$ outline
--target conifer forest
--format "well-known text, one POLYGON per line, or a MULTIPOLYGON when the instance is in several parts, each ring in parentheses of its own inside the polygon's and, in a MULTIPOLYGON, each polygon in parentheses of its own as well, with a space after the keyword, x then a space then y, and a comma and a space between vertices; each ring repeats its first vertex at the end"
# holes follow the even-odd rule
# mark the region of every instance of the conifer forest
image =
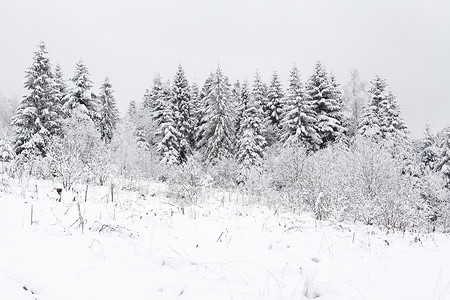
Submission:
MULTIPOLYGON (((450 127, 424 126, 420 135, 412 132, 402 109, 409 100, 402 98, 395 81, 380 73, 372 78, 363 78, 363 70, 354 70, 344 78, 323 61, 311 61, 312 69, 295 63, 272 70, 261 69, 248 78, 219 61, 206 70, 192 62, 185 68, 182 60, 171 72, 157 70, 146 82, 139 99, 122 99, 117 74, 90 67, 88 53, 75 53, 83 56, 69 69, 57 61, 74 54, 51 49, 55 45, 42 38, 31 51, 22 77, 13 80, 23 82, 23 95, 14 98, 1 91, 8 85, 0 81, 0 299, 356 299, 450 299, 450 127), (105 71, 102 82, 93 76, 105 71)), ((222 40, 204 36, 204 48, 222 40)), ((124 64, 132 64, 133 53, 125 53, 124 64)), ((158 48, 159 35, 147 35, 158 48)), ((227 51, 245 51, 233 44, 227 51)), ((183 51, 191 51, 189 46, 179 42, 183 51)), ((266 38, 261 45, 277 41, 266 38)), ((305 47, 314 42, 304 38, 305 47)), ((139 68, 148 67, 145 60, 139 68)), ((442 89, 443 99, 449 95, 442 89)))
POLYGON ((380 75, 365 83, 354 70, 350 82, 341 85, 321 62, 316 62, 314 69, 303 79, 297 66, 292 68, 285 88, 275 70, 266 84, 256 72, 253 78, 231 82, 219 64, 203 83, 190 82, 181 64, 172 78, 164 79, 156 75, 140 102, 130 101, 128 110, 120 116, 116 103, 113 87, 108 77, 95 89, 88 68, 81 60, 77 62, 73 76, 67 81, 60 66, 53 66, 44 42, 40 42, 34 54, 31 65, 26 71, 25 87, 28 91, 19 102, 16 111, 11 112, 11 123, 4 125, 5 136, 2 141, 3 172, 14 179, 29 176, 38 179, 50 179, 60 181, 65 190, 79 184, 104 186, 110 177, 122 177, 128 180, 146 179, 183 185, 186 193, 204 186, 236 190, 258 198, 270 196, 270 204, 292 210, 308 209, 320 220, 333 219, 357 221, 367 224, 381 226, 389 230, 435 230, 446 232, 450 229, 450 137, 448 127, 435 134, 425 127, 423 139, 411 139, 396 98, 386 80, 380 75))

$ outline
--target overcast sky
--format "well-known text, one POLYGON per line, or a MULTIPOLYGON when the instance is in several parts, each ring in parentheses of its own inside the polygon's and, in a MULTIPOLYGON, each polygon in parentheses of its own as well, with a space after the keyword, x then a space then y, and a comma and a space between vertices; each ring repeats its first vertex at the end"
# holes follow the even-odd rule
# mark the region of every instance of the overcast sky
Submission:
POLYGON ((41 39, 45 41, 53 64, 59 61, 67 79, 73 75, 75 63, 81 58, 88 65, 96 91, 106 75, 110 76, 119 106, 123 112, 131 100, 141 100, 146 88, 150 88, 154 75, 158 72, 166 79, 172 79, 179 63, 183 66, 190 81, 196 80, 200 85, 219 62, 231 80, 252 78, 256 70, 261 73, 264 81, 268 82, 273 71, 277 70, 284 81, 288 79, 289 71, 294 64, 300 69, 304 80, 310 75, 315 61, 320 60, 336 75, 338 82, 344 85, 349 79, 351 69, 357 69, 364 80, 371 80, 377 73, 387 79, 402 108, 403 116, 415 137, 420 137, 426 122, 436 130, 450 124, 450 0, 417 1, 405 0, 341 0, 317 1, 215 0, 113 1, 80 0, 74 1, 48 0, 0 0, 0 93, 7 97, 21 97, 23 93, 24 72, 31 62, 34 50, 41 39))

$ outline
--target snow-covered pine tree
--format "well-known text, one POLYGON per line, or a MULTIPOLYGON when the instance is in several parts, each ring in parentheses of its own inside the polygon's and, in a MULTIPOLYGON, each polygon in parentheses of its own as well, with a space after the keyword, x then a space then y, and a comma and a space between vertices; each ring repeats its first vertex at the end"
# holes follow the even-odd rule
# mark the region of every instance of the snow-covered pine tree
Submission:
POLYGON ((14 142, 14 149, 17 154, 22 154, 26 157, 33 155, 37 155, 44 156, 51 137, 60 133, 61 125, 59 94, 55 81, 47 51, 44 42, 40 42, 37 49, 34 53, 33 62, 26 72, 26 80, 24 85, 28 92, 22 99, 20 104, 12 120, 12 125, 15 133, 14 142))
POLYGON ((81 60, 77 62, 74 76, 70 79, 73 83, 73 86, 66 95, 63 99, 63 109, 68 116, 70 116, 72 111, 76 108, 80 111, 85 113, 93 120, 96 125, 98 125, 99 119, 99 111, 100 105, 96 96, 91 90, 93 86, 87 66, 81 60))
POLYGON ((336 113, 337 118, 339 118, 342 127, 345 134, 348 130, 346 126, 347 122, 344 114, 345 106, 343 95, 335 76, 334 73, 330 73, 329 79, 332 98, 336 100, 338 108, 338 110, 336 113))
POLYGON ((196 147, 195 138, 195 128, 197 128, 200 122, 200 111, 201 103, 200 94, 200 90, 196 82, 193 82, 190 87, 191 100, 190 105, 190 110, 193 123, 193 131, 191 139, 191 144, 194 149, 196 147))
POLYGON ((212 88, 215 78, 216 74, 213 72, 211 72, 205 81, 205 82, 200 92, 200 99, 202 100, 206 98, 209 94, 212 88))
POLYGON ((379 76, 375 76, 377 77, 370 83, 369 93, 371 97, 367 106, 364 110, 363 116, 358 130, 358 135, 368 138, 372 139, 374 141, 379 141, 382 137, 382 124, 381 122, 383 114, 383 108, 381 107, 386 107, 387 92, 386 90, 387 86, 386 81, 379 76))
POLYGON ((281 121, 283 109, 284 95, 285 97, 283 90, 282 85, 279 79, 277 72, 273 72, 272 79, 268 90, 268 94, 267 96, 268 100, 267 107, 267 112, 268 122, 278 128, 281 128, 281 121))
POLYGON ((179 65, 174 79, 172 89, 173 87, 172 94, 173 108, 175 111, 176 130, 180 133, 179 147, 179 151, 181 162, 185 162, 187 160, 187 156, 192 152, 194 137, 194 129, 195 121, 191 111, 192 104, 191 101, 191 94, 189 84, 184 71, 181 65, 179 65))
POLYGON ((267 103, 264 109, 265 113, 265 127, 266 127, 264 135, 268 146, 270 146, 280 141, 282 129, 281 121, 283 116, 283 111, 285 99, 285 95, 283 90, 282 85, 276 72, 274 72, 272 76, 271 82, 267 90, 267 103))
POLYGON ((236 111, 235 116, 235 132, 237 133, 241 131, 241 123, 244 117, 244 113, 247 108, 248 108, 250 100, 251 95, 247 80, 242 83, 243 84, 239 84, 239 88, 235 84, 235 91, 236 95, 235 104, 236 111))
POLYGON ((67 85, 60 65, 58 62, 55 67, 55 74, 54 82, 55 80, 56 89, 59 93, 58 98, 60 101, 61 102, 63 98, 67 93, 67 85))
POLYGON ((170 165, 181 163, 180 151, 179 153, 181 135, 176 126, 176 120, 174 104, 172 100, 170 81, 163 88, 163 92, 158 101, 158 113, 159 115, 157 119, 158 125, 156 135, 160 137, 160 140, 157 151, 162 157, 163 161, 170 165))
POLYGON ((209 92, 202 101, 204 114, 197 136, 199 141, 199 148, 203 149, 205 159, 211 161, 219 160, 222 158, 231 156, 234 148, 234 129, 230 106, 232 100, 230 85, 227 78, 223 73, 219 65, 207 89, 209 92))
MULTIPOLYGON (((239 130, 237 134, 237 151, 236 153, 237 161, 246 168, 250 168, 252 166, 261 166, 264 154, 264 150, 267 144, 264 135, 263 137, 264 127, 264 116, 262 99, 256 92, 250 96, 246 103, 242 103, 243 109, 244 107, 241 118, 239 130)), ((253 87, 255 92, 256 83, 257 85, 259 78, 258 74, 255 78, 255 84, 253 87)), ((245 86, 241 89, 245 92, 245 86)))
POLYGON ((443 129, 440 135, 439 148, 438 152, 439 156, 437 161, 435 165, 435 170, 439 172, 443 177, 446 183, 446 187, 450 190, 450 126, 443 129))
POLYGON ((149 99, 145 98, 143 106, 144 106, 143 112, 146 116, 143 117, 145 124, 149 144, 154 145, 159 143, 160 137, 155 134, 157 128, 161 123, 162 113, 165 107, 165 99, 170 95, 171 91, 171 87, 170 83, 163 85, 160 74, 156 74, 153 80, 153 85, 149 95, 149 99))
POLYGON ((400 115, 400 108, 397 102, 395 97, 392 92, 388 92, 386 100, 386 105, 382 107, 384 109, 383 113, 382 128, 382 135, 385 139, 393 141, 400 143, 405 142, 408 138, 408 130, 406 124, 400 115))
POLYGON ((153 80, 153 84, 151 90, 147 90, 144 96, 144 98, 143 105, 144 109, 148 109, 153 112, 154 107, 157 103, 158 99, 161 95, 163 87, 162 80, 160 74, 156 74, 153 80))
POLYGON ((153 119, 156 123, 159 126, 162 122, 163 112, 166 108, 168 99, 170 99, 170 94, 172 91, 172 85, 169 80, 162 85, 160 92, 159 90, 157 94, 152 94, 153 99, 154 101, 153 106, 151 112, 153 119))
POLYGON ((138 148, 142 150, 149 151, 158 144, 158 137, 155 135, 160 114, 162 109, 159 103, 163 93, 163 86, 160 75, 156 74, 153 80, 153 84, 151 89, 147 89, 143 97, 142 103, 138 104, 133 101, 130 108, 132 112, 133 117, 130 119, 133 123, 134 128, 133 132, 136 139, 138 148))
POLYGON ((205 116, 208 105, 206 98, 209 94, 211 90, 214 79, 215 74, 211 72, 205 81, 200 91, 199 98, 199 102, 197 114, 198 124, 197 129, 195 133, 195 146, 198 150, 200 146, 200 141, 202 137, 201 130, 202 126, 206 121, 205 116))
POLYGON ((296 145, 303 146, 309 150, 317 150, 321 144, 321 140, 316 128, 316 112, 309 96, 304 90, 298 69, 295 67, 291 70, 285 105, 281 121, 282 131, 281 139, 285 146, 296 145))
POLYGON ((206 98, 209 94, 211 90, 215 75, 212 71, 206 79, 200 91, 199 98, 198 114, 197 117, 199 121, 198 120, 198 125, 195 134, 195 146, 197 150, 198 150, 201 145, 200 142, 202 135, 201 129, 203 124, 206 122, 205 115, 207 110, 208 104, 206 100, 206 98))
POLYGON ((371 95, 371 99, 365 111, 358 134, 368 137, 375 141, 388 141, 395 144, 405 143, 409 140, 407 127, 400 115, 401 114, 399 106, 392 92, 388 91, 386 81, 378 76, 371 82, 371 86, 369 92, 371 95))
POLYGON ((144 94, 143 97, 142 105, 144 110, 147 109, 151 109, 152 104, 153 102, 151 96, 151 91, 150 89, 146 89, 144 94))
POLYGON ((190 89, 191 97, 191 109, 192 115, 196 117, 197 119, 197 116, 200 104, 200 90, 198 84, 194 81, 191 85, 190 89))
POLYGON ((318 133, 322 141, 321 148, 325 147, 341 138, 345 131, 343 124, 343 120, 342 103, 341 99, 337 99, 337 84, 334 88, 331 80, 327 74, 324 66, 319 62, 317 62, 307 85, 307 93, 310 97, 312 102, 314 105, 317 116, 317 125, 318 133))
POLYGON ((191 85, 191 93, 192 103, 194 103, 193 107, 196 109, 198 109, 198 104, 200 100, 200 89, 198 86, 197 82, 194 81, 191 85))
POLYGON ((437 137, 431 132, 431 127, 427 124, 425 128, 424 136, 420 142, 420 161, 422 169, 425 173, 427 173, 434 170, 436 163, 438 159, 438 150, 437 137))
POLYGON ((234 84, 232 88, 232 97, 234 102, 237 103, 239 98, 241 94, 242 85, 241 84, 240 80, 237 80, 234 84))
MULTIPOLYGON (((236 80, 231 89, 231 99, 230 108, 232 112, 231 117, 233 118, 234 122, 235 133, 237 134, 240 120, 240 116, 242 115, 242 110, 240 110, 241 96, 243 84, 241 84, 240 80, 236 80)), ((247 92, 250 93, 248 89, 248 84, 247 87, 247 92)))
POLYGON ((99 99, 101 105, 99 113, 100 114, 99 127, 102 140, 107 144, 111 142, 119 117, 119 113, 117 108, 115 99, 113 93, 112 86, 110 82, 108 77, 106 77, 100 89, 99 99))
POLYGON ((256 72, 254 78, 251 90, 252 99, 254 97, 256 102, 260 102, 262 105, 263 111, 266 116, 267 114, 267 105, 268 99, 267 101, 267 96, 268 86, 263 83, 260 75, 259 72, 256 72))

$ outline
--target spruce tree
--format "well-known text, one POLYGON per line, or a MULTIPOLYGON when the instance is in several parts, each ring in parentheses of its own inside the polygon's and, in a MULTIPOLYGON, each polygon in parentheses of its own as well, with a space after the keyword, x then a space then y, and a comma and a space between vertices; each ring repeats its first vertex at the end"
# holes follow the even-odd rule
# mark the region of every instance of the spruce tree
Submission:
POLYGON ((197 130, 201 121, 202 116, 201 109, 201 105, 200 90, 196 82, 192 82, 190 90, 191 96, 190 108, 191 114, 192 129, 192 133, 190 137, 190 143, 192 150, 197 149, 197 142, 196 138, 197 130))
POLYGON ((190 109, 191 115, 191 119, 193 123, 193 130, 191 139, 191 143, 192 147, 196 148, 195 135, 195 128, 197 128, 201 120, 201 113, 200 115, 201 106, 200 91, 198 86, 196 82, 193 82, 190 89, 191 96, 190 109))
POLYGON ((147 90, 145 95, 144 96, 144 100, 143 104, 144 108, 149 109, 151 110, 149 111, 153 111, 154 107, 157 103, 158 99, 161 95, 163 88, 162 79, 160 75, 156 74, 153 80, 152 90, 147 90))
POLYGON ((382 124, 383 124, 382 128, 383 136, 384 138, 399 142, 403 142, 408 139, 408 129, 404 121, 400 115, 400 108, 396 99, 392 92, 388 92, 384 114, 382 124))
POLYGON ((246 82, 245 80, 242 84, 243 85, 239 84, 239 89, 235 84, 235 91, 236 95, 235 106, 236 111, 235 115, 235 130, 237 133, 241 131, 241 124, 244 117, 244 113, 248 108, 250 100, 251 95, 247 80, 246 82))
POLYGON ((93 86, 87 66, 81 60, 77 62, 76 67, 75 73, 71 80, 73 83, 73 87, 69 91, 67 95, 63 99, 63 108, 66 114, 70 116, 72 112, 72 110, 76 109, 83 113, 87 115, 93 120, 96 125, 98 125, 99 119, 99 106, 98 100, 95 94, 90 90, 93 86))
POLYGON ((267 113, 267 95, 268 87, 263 83, 260 75, 259 72, 256 72, 253 81, 251 93, 256 102, 260 102, 262 105, 264 114, 266 115, 267 113))
POLYGON ((444 185, 450 190, 450 127, 446 127, 442 132, 440 137, 439 146, 439 156, 436 164, 435 169, 440 172, 444 179, 446 184, 444 185))
POLYGON ((307 92, 310 97, 313 104, 317 115, 317 125, 318 133, 322 141, 321 148, 323 148, 341 138, 346 129, 343 126, 343 109, 341 99, 338 99, 337 86, 333 87, 332 80, 329 78, 325 69, 320 62, 317 62, 313 71, 313 73, 309 79, 307 87, 307 92))
POLYGON ((161 84, 161 89, 157 88, 157 90, 156 91, 155 84, 152 93, 152 98, 153 103, 151 111, 152 117, 154 121, 158 124, 162 123, 161 122, 162 114, 163 110, 165 110, 166 104, 167 99, 170 98, 171 89, 171 83, 166 81, 165 85, 161 84))
POLYGON ((267 107, 267 114, 269 123, 279 128, 281 127, 281 121, 283 109, 284 94, 281 82, 280 83, 279 78, 277 72, 273 72, 272 79, 268 90, 268 94, 267 96, 268 100, 267 107))
POLYGON ((289 88, 288 86, 286 101, 283 113, 283 117, 281 122, 282 130, 281 140, 282 140, 285 146, 294 145, 304 146, 307 150, 314 150, 318 149, 321 143, 320 137, 317 131, 316 122, 316 113, 312 102, 308 94, 304 90, 300 77, 298 69, 295 66, 290 73, 289 88))
POLYGON ((238 79, 234 84, 232 89, 232 93, 233 103, 234 101, 235 105, 240 101, 238 100, 241 94, 242 86, 241 82, 238 79))
POLYGON ((195 148, 198 149, 201 147, 201 142, 202 136, 201 129, 206 121, 205 115, 209 104, 207 100, 206 102, 207 97, 211 91, 212 87, 212 84, 214 80, 215 74, 211 72, 205 81, 200 91, 199 96, 199 103, 198 107, 197 114, 198 123, 194 138, 195 142, 195 148))
POLYGON ((334 99, 338 108, 334 116, 340 121, 341 129, 342 130, 339 134, 338 138, 342 139, 345 137, 344 134, 346 134, 348 130, 348 121, 346 117, 345 116, 345 106, 344 102, 343 95, 337 82, 334 74, 330 72, 329 80, 331 96, 331 99, 334 99))
POLYGON ((359 130, 359 134, 363 136, 368 137, 375 141, 389 141, 395 143, 404 143, 408 142, 408 130, 406 124, 399 114, 401 114, 399 106, 392 92, 387 90, 387 84, 385 80, 377 76, 371 83, 369 91, 371 95, 371 99, 365 111, 359 130))
MULTIPOLYGON (((230 102, 231 116, 234 121, 233 125, 234 127, 234 132, 237 133, 239 127, 240 117, 242 114, 242 110, 240 110, 240 102, 242 92, 243 84, 241 84, 240 80, 236 80, 236 82, 232 85, 231 92, 231 100, 230 102)), ((247 90, 249 93, 248 89, 248 85, 247 90)), ((246 81, 245 84, 247 84, 246 81)))
POLYGON ((99 113, 100 115, 99 130, 100 128, 101 139, 107 144, 111 142, 119 117, 119 113, 116 106, 116 102, 113 93, 112 86, 110 82, 108 77, 106 77, 100 89, 99 99, 101 105, 99 113))
MULTIPOLYGON (((241 117, 239 130, 237 134, 237 161, 247 168, 254 166, 261 166, 265 148, 267 144, 264 135, 263 137, 264 127, 263 123, 264 117, 262 100, 255 92, 247 101, 247 103, 242 103, 244 109, 241 117)), ((256 86, 258 83, 259 76, 256 76, 255 80, 254 91, 256 86)), ((241 90, 245 91, 245 87, 241 90)))
POLYGON ((426 125, 423 139, 421 139, 420 144, 420 161, 423 171, 427 173, 435 169, 436 163, 438 159, 438 150, 437 137, 432 133, 429 125, 426 125))
POLYGON ((179 146, 180 161, 185 162, 189 154, 191 153, 194 139, 194 127, 195 121, 192 115, 191 110, 192 105, 191 100, 191 94, 189 84, 183 69, 180 64, 179 66, 173 82, 172 99, 175 116, 175 126, 177 131, 180 135, 179 146))
MULTIPOLYGON (((211 90, 214 79, 215 74, 214 73, 210 73, 202 87, 199 94, 199 98, 198 113, 197 117, 199 121, 198 126, 199 129, 203 123, 204 116, 207 108, 208 103, 206 102, 206 98, 209 94, 211 90)), ((199 142, 198 137, 198 133, 196 133, 196 144, 200 143, 199 142)))
POLYGON ((151 96, 151 91, 150 89, 146 89, 144 94, 143 96, 143 100, 142 102, 144 111, 146 109, 151 109, 151 107, 153 103, 151 96))
POLYGON ((234 148, 234 134, 233 121, 230 106, 232 100, 230 85, 227 78, 222 72, 219 65, 208 87, 209 92, 205 97, 203 101, 204 111, 204 115, 198 132, 199 148, 203 148, 205 159, 211 161, 231 156, 234 148))
POLYGON ((12 123, 15 134, 14 143, 14 149, 17 154, 22 154, 27 157, 31 155, 37 155, 44 156, 51 137, 60 133, 61 125, 59 94, 48 55, 44 42, 40 42, 37 49, 34 53, 33 62, 26 72, 26 80, 24 85, 28 92, 22 99, 16 113, 12 119, 12 123))
POLYGON ((364 111, 363 116, 358 132, 358 134, 364 137, 370 138, 375 141, 379 141, 382 137, 382 126, 381 122, 383 118, 383 107, 386 107, 387 91, 386 92, 387 85, 385 80, 378 76, 372 81, 369 89, 369 93, 371 97, 367 106, 364 111))
POLYGON ((216 74, 213 72, 211 72, 205 81, 205 82, 200 92, 200 99, 202 100, 206 98, 209 94, 212 88, 215 78, 216 74))
POLYGON ((64 78, 64 75, 61 68, 60 64, 57 64, 55 68, 55 81, 56 89, 58 92, 59 93, 58 98, 60 102, 62 101, 63 97, 67 94, 67 90, 68 88, 64 78))
POLYGON ((179 152, 181 135, 176 128, 176 120, 174 104, 172 100, 170 85, 168 82, 163 88, 163 92, 158 101, 158 118, 157 116, 158 128, 155 134, 160 137, 160 140, 157 151, 161 156, 163 161, 170 165, 181 163, 181 157, 179 152))
POLYGON ((153 80, 153 85, 147 96, 144 100, 143 107, 144 105, 142 121, 146 124, 144 124, 147 140, 149 146, 148 148, 150 151, 150 146, 153 146, 159 143, 159 137, 155 134, 158 126, 161 122, 162 112, 164 108, 164 92, 170 94, 170 84, 167 91, 164 91, 164 86, 161 80, 161 76, 158 74, 156 74, 153 80))

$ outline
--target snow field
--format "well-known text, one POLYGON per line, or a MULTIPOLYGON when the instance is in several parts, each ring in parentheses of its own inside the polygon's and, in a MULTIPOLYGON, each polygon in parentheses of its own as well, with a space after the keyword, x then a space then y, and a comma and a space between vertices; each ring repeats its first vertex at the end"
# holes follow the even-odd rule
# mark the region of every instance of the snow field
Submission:
POLYGON ((198 205, 185 207, 183 212, 176 204, 181 200, 170 198, 167 185, 139 181, 135 190, 127 190, 117 181, 112 204, 109 187, 88 187, 88 201, 84 202, 85 185, 76 187, 76 192, 63 191, 62 202, 54 201, 58 198, 52 181, 30 181, 20 183, 12 180, 0 195, 0 299, 314 299, 450 299, 450 240, 448 235, 435 233, 426 235, 397 232, 388 234, 374 227, 348 223, 315 221, 308 213, 296 214, 278 211, 261 204, 247 202, 243 197, 216 190, 207 190, 198 205), (79 221, 78 200, 84 224, 83 234, 79 221), (33 224, 31 224, 31 207, 33 207, 33 224))

